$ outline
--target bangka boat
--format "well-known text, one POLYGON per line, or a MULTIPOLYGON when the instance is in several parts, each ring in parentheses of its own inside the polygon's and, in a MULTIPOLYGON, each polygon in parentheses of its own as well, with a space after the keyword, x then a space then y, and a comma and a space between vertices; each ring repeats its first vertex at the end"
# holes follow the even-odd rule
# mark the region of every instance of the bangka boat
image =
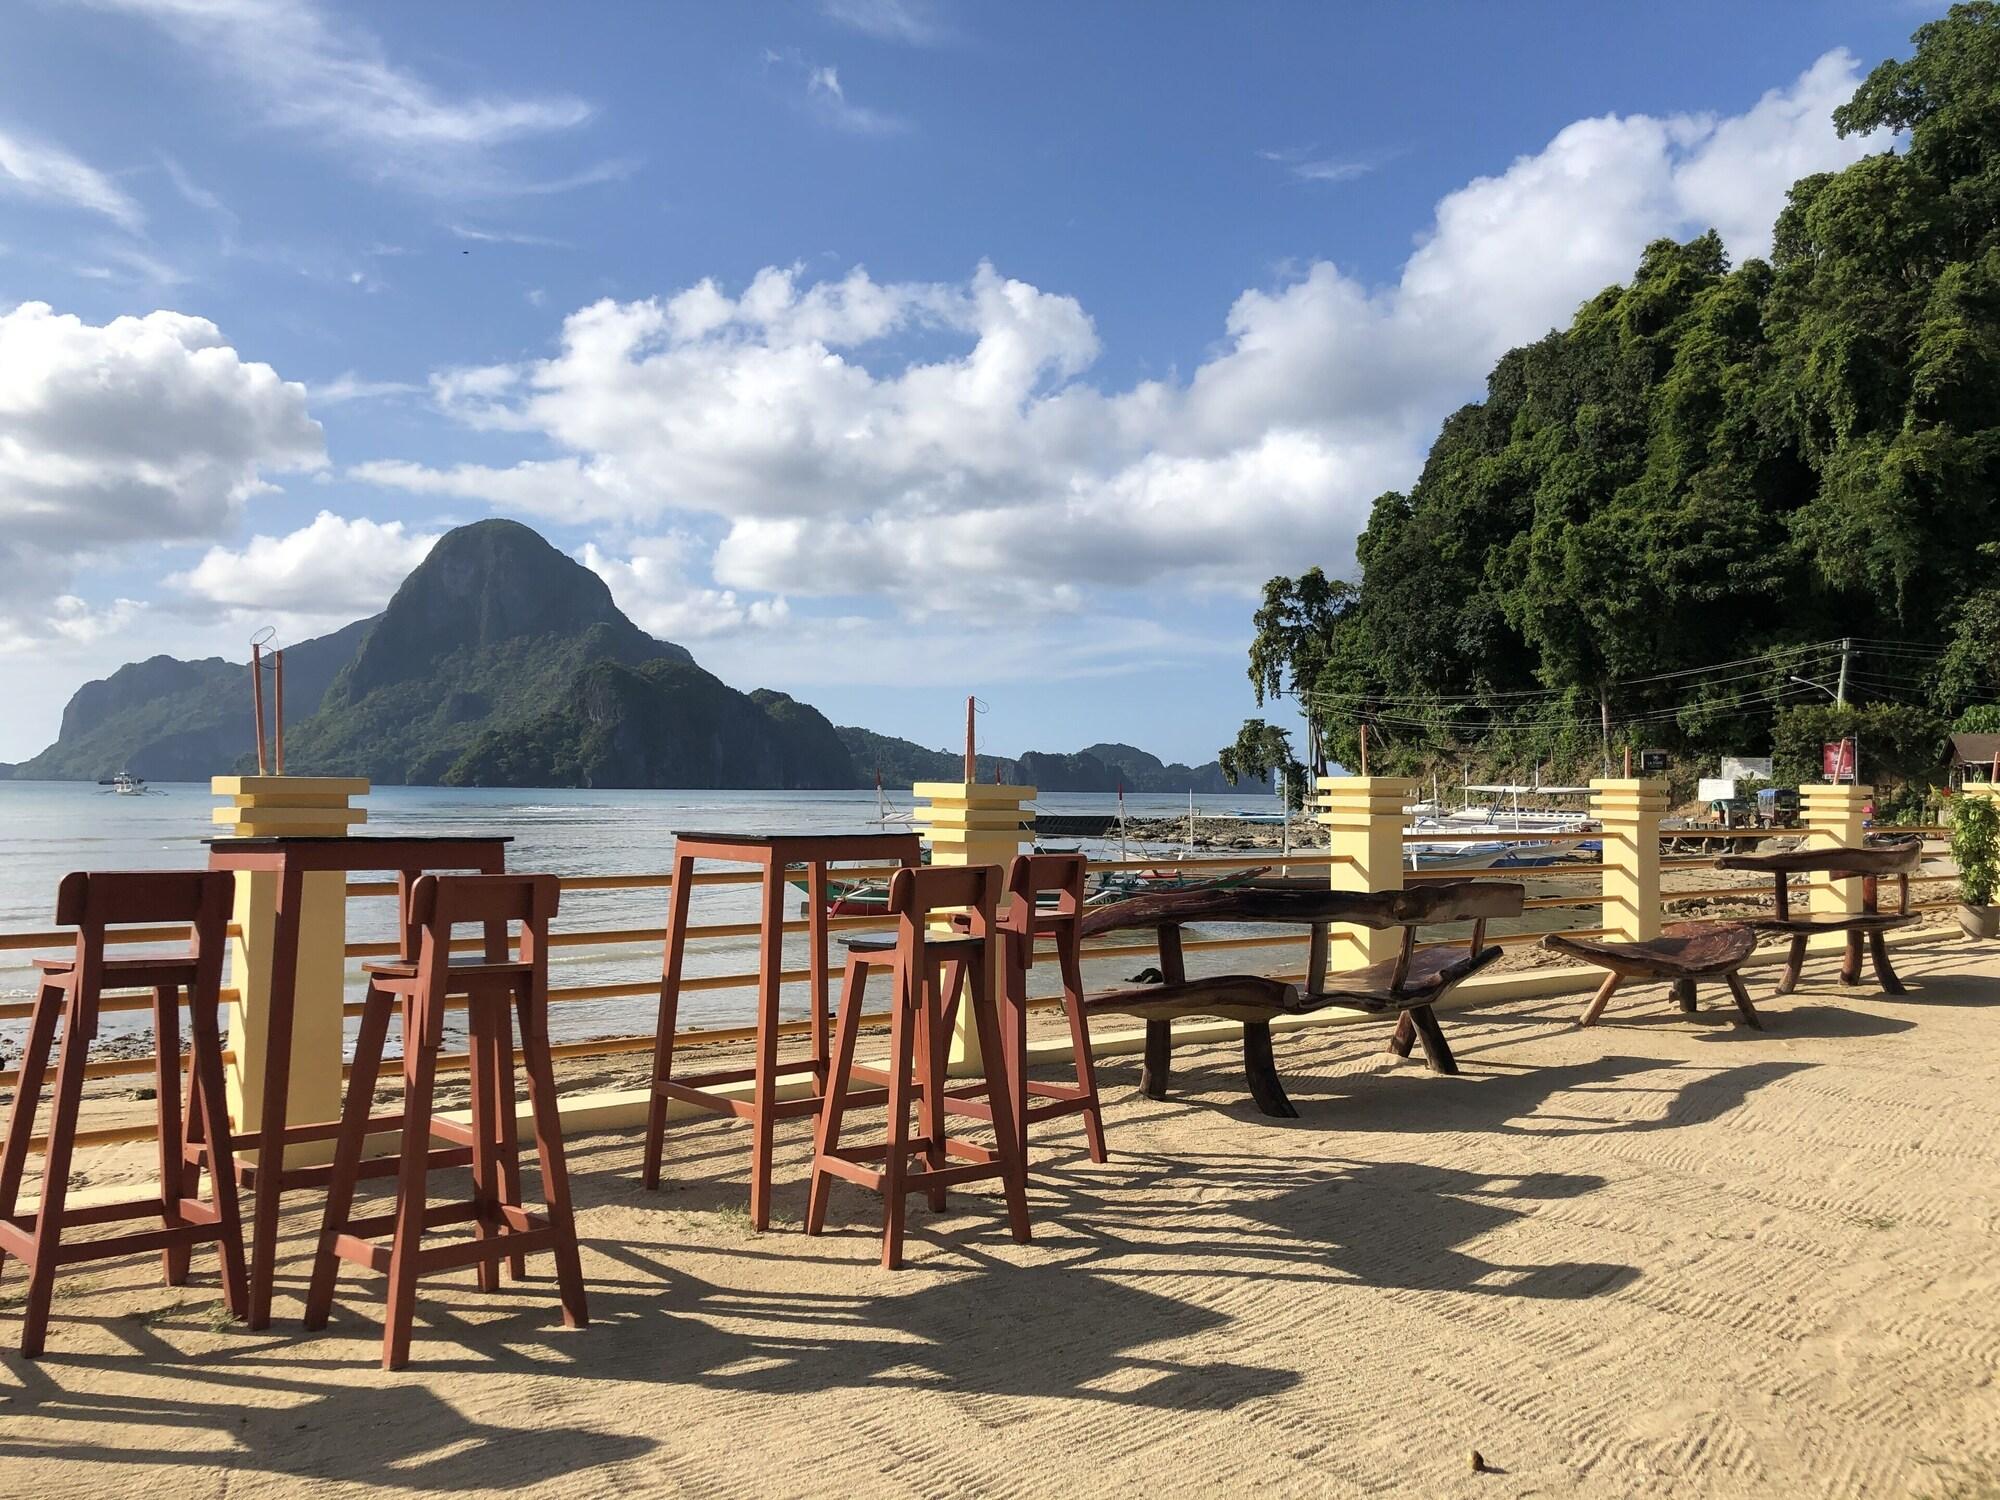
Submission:
POLYGON ((122 770, 112 778, 101 780, 98 784, 109 788, 114 794, 122 796, 133 796, 155 794, 142 778, 136 777, 122 770))

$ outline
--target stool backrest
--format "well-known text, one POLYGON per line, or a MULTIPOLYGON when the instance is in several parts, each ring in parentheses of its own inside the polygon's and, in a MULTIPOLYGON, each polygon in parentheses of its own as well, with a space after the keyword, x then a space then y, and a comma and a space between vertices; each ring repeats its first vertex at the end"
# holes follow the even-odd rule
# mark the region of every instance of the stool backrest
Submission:
POLYGON ((107 928, 186 924, 190 930, 188 957, 198 965, 198 984, 219 984, 233 900, 234 876, 227 871, 167 871, 71 872, 59 884, 56 912, 58 924, 77 927, 77 964, 88 976, 102 960, 107 928))
POLYGON ((1018 854, 1010 864, 1005 888, 1012 901, 1000 919, 1002 929, 1020 934, 1058 930, 1060 924, 1079 920, 1083 907, 1087 860, 1082 854, 1018 854), (1041 896, 1053 892, 1055 900, 1043 906, 1041 896))
POLYGON ((424 874, 415 881, 410 892, 409 926, 417 934, 418 959, 441 969, 447 963, 454 929, 460 925, 479 923, 486 931, 486 962, 502 962, 508 960, 508 924, 518 924, 517 962, 545 969, 548 926, 558 909, 560 885, 557 877, 548 874, 444 875, 424 874))
POLYGON ((902 918, 906 930, 913 927, 920 931, 934 912, 963 910, 967 931, 975 937, 989 937, 994 927, 1000 873, 997 866, 924 866, 899 869, 890 877, 888 912, 902 918))

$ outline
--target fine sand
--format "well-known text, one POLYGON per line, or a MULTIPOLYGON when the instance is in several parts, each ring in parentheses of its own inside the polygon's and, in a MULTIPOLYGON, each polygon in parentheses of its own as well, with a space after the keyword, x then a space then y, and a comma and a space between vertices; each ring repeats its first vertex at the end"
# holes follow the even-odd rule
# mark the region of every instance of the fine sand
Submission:
MULTIPOLYGON (((70 1276, 41 1362, 17 1358, 19 1267, 0 1289, 0 1491, 10 1496, 460 1492, 725 1496, 839 1495, 2000 1496, 2000 955, 1933 943, 1902 952, 1907 997, 1840 989, 1821 959, 1797 996, 1768 1001, 1771 970, 1752 971, 1769 1030, 1738 1028, 1717 996, 1684 1018, 1657 985, 1622 991, 1598 1029, 1570 1025, 1582 997, 1513 1003, 1448 1020, 1464 1073, 1448 1080, 1383 1056, 1379 1029, 1352 1026, 1279 1038, 1279 1062, 1302 1118, 1274 1123, 1250 1109, 1232 1048, 1187 1049, 1169 1103, 1139 1098, 1135 1059, 1104 1063, 1111 1163, 1091 1165, 1068 1121, 1042 1130, 1031 1190, 1036 1243, 1014 1246, 989 1195, 959 1192, 945 1217, 912 1200, 907 1271, 877 1268, 877 1200, 839 1184, 826 1237, 803 1236, 805 1126, 783 1125, 777 1226, 753 1237, 744 1214, 745 1134, 725 1121, 675 1124, 663 1191, 639 1191, 635 1134, 572 1141, 593 1325, 563 1331, 546 1275, 482 1296, 463 1272, 422 1289, 412 1366, 379 1372, 380 1283, 350 1269, 329 1335, 298 1331, 313 1198, 289 1220, 274 1329, 253 1335, 218 1317, 212 1256, 184 1289, 159 1286, 155 1258, 106 1263, 70 1276)), ((94 1188, 144 1173, 150 1148, 133 1145, 78 1162, 94 1188)))

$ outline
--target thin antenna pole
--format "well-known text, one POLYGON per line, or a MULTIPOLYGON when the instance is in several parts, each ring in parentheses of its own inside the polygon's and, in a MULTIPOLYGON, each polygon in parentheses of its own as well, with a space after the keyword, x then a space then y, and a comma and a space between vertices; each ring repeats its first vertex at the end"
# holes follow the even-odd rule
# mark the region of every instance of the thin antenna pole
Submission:
POLYGON ((267 773, 264 696, 262 679, 261 646, 252 642, 252 664, 254 723, 256 738, 256 754, 259 776, 267 773))
POLYGON ((964 768, 964 779, 968 786, 977 782, 975 724, 976 699, 969 695, 966 701, 966 726, 964 768))
POLYGON ((1359 747, 1360 775, 1366 778, 1369 774, 1369 759, 1368 750, 1369 742, 1368 725, 1364 722, 1360 727, 1359 747))
POLYGON ((283 667, 284 653, 282 649, 273 652, 274 674, 274 700, 275 773, 281 777, 285 774, 284 721, 284 674, 283 667))
POLYGON ((1629 745, 1624 748, 1623 757, 1623 774, 1625 779, 1630 779, 1632 775, 1631 754, 1631 749, 1629 745))

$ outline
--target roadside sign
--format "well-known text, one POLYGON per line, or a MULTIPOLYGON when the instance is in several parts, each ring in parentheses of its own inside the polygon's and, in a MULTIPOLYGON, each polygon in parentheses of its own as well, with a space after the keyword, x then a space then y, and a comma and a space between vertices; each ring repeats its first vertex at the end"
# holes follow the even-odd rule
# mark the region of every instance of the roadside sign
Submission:
POLYGON ((1656 749, 1646 749, 1639 752, 1639 768, 1643 776, 1647 775, 1666 772, 1669 765, 1669 757, 1667 751, 1656 749))
POLYGON ((1850 738, 1824 744, 1822 754, 1823 776, 1828 783, 1855 782, 1856 778, 1855 742, 1850 738))

